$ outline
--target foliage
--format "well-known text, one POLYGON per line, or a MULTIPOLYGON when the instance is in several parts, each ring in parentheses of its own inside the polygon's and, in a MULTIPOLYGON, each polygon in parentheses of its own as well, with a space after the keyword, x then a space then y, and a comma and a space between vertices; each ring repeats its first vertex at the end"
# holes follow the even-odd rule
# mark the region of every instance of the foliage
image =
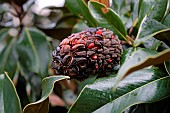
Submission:
MULTIPOLYGON (((35 0, 1 0, 0 5, 0 72, 1 76, 0 89, 1 87, 0 96, 0 104, 2 105, 0 108, 0 112, 10 113, 12 112, 17 113, 21 112, 24 107, 31 102, 37 101, 41 96, 41 81, 46 77, 53 74, 50 69, 51 59, 51 54, 53 42, 58 41, 70 34, 74 25, 77 21, 77 17, 70 13, 66 7, 46 7, 38 11, 39 10, 35 0), (9 110, 11 103, 13 106, 9 110), (59 34, 55 32, 64 32, 59 34), (10 97, 13 98, 10 101, 10 97), (20 98, 20 101, 16 99, 20 98), (45 14, 42 12, 47 12, 45 14), (17 96, 16 91, 18 94, 17 96), (6 74, 3 73, 6 72, 6 74), (8 104, 5 103, 8 102, 8 104)), ((49 104, 48 98, 42 106, 44 106, 49 104)), ((48 107, 46 107, 46 111, 48 111, 48 107)), ((28 111, 28 107, 24 112, 28 111)), ((31 109, 29 112, 32 112, 31 109)))
MULTIPOLYGON (((84 82, 85 86, 81 91, 75 102, 69 109, 68 113, 85 113, 89 112, 102 113, 135 113, 167 113, 170 109, 169 105, 170 87, 170 28, 170 19, 169 17, 170 13, 169 0, 133 0, 129 1, 123 0, 112 0, 111 8, 105 6, 105 2, 100 1, 101 3, 94 1, 85 2, 84 0, 66 0, 66 6, 75 16, 70 16, 80 20, 80 21, 76 23, 73 32, 78 31, 83 28, 92 27, 96 27, 98 26, 107 28, 111 30, 117 35, 118 35, 123 45, 124 49, 120 63, 120 67, 118 71, 112 73, 107 77, 96 79, 93 83, 93 80, 86 83, 84 82)), ((31 73, 43 79, 42 86, 42 95, 39 101, 28 104, 23 111, 25 113, 29 112, 34 113, 44 113, 48 112, 48 106, 49 102, 48 98, 54 87, 54 82, 70 78, 66 76, 53 76, 45 78, 49 73, 48 70, 50 58, 50 52, 51 50, 47 36, 41 31, 37 29, 41 27, 33 28, 27 27, 25 25, 15 26, 18 30, 18 34, 14 36, 10 34, 11 27, 1 21, 1 26, 4 25, 0 31, 0 42, 1 46, 0 53, 0 103, 8 103, 12 101, 5 97, 8 95, 13 96, 14 100, 15 106, 10 109, 4 104, 1 104, 0 111, 7 113, 11 111, 22 112, 20 102, 12 81, 17 75, 28 78, 31 73), (5 70, 9 73, 2 74, 5 70)), ((64 22, 68 19, 60 19, 60 21, 64 22)), ((0 12, 4 12, 1 8, 0 12)), ((47 33, 45 29, 42 30, 47 33)), ((64 24, 60 24, 62 27, 64 24)))

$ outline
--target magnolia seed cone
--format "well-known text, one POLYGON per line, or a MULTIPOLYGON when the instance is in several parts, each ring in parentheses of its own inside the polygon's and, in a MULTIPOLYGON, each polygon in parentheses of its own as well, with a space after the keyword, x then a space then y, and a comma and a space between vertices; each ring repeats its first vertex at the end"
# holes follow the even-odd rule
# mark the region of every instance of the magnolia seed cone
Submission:
POLYGON ((97 75, 105 74, 112 71, 114 67, 118 65, 121 57, 122 50, 123 50, 117 35, 116 35, 111 31, 105 28, 91 28, 84 30, 81 32, 72 34, 72 35, 67 38, 65 38, 53 52, 52 55, 53 57, 52 68, 56 70, 56 74, 62 74, 66 75, 81 81, 85 79, 90 76, 88 75, 92 75, 99 74, 97 75))

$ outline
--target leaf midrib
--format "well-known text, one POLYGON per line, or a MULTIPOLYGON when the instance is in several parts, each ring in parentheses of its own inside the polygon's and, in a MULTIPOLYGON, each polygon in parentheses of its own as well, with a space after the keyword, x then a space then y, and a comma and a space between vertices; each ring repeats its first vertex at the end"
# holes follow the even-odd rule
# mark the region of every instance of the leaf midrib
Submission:
POLYGON ((39 56, 34 43, 32 39, 31 35, 28 29, 29 28, 25 28, 26 35, 28 39, 34 53, 35 54, 36 64, 38 68, 39 69, 35 71, 38 71, 39 70, 40 66, 39 56))
POLYGON ((12 50, 13 45, 16 40, 16 37, 14 37, 11 41, 8 47, 7 48, 7 49, 2 60, 2 64, 3 64, 1 69, 0 72, 1 72, 5 69, 7 62, 8 57, 9 59, 9 55, 12 50))
MULTIPOLYGON (((119 99, 119 98, 123 98, 122 97, 127 95, 141 88, 143 88, 143 87, 158 81, 162 79, 170 78, 170 76, 165 76, 167 77, 164 77, 157 79, 145 84, 146 85, 142 85, 142 86, 135 89, 117 98, 116 98, 109 102, 108 103, 112 102, 119 99)), ((99 110, 102 106, 99 108, 98 108, 99 110)), ((103 105, 104 106, 107 104, 103 105)), ((96 110, 97 110, 97 109, 96 108, 96 110)))

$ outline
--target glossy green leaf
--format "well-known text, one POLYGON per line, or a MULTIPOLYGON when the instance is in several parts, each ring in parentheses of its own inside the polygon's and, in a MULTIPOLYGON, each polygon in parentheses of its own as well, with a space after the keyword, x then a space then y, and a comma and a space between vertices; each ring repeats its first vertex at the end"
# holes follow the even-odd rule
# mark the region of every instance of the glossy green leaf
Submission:
POLYGON ((140 25, 142 21, 145 16, 145 14, 146 16, 153 5, 154 4, 154 0, 148 0, 150 1, 146 0, 142 0, 141 6, 139 10, 138 24, 138 27, 140 25))
POLYGON ((134 46, 138 46, 140 44, 144 42, 150 38, 156 35, 157 34, 161 33, 162 32, 166 32, 164 31, 169 30, 169 28, 161 23, 153 19, 151 19, 147 17, 145 17, 142 22, 137 35, 136 39, 134 43, 134 46))
POLYGON ((127 76, 124 74, 128 73, 125 71, 130 71, 128 70, 132 67, 134 67, 145 60, 146 60, 147 57, 152 55, 156 55, 158 53, 154 50, 153 50, 142 48, 128 48, 128 49, 124 51, 122 56, 121 63, 122 65, 119 70, 117 74, 117 79, 121 80, 121 79, 125 77, 123 76, 127 76))
POLYGON ((13 83, 7 74, 6 72, 5 74, 1 74, 0 77, 0 113, 22 113, 22 111, 19 98, 16 91, 15 87, 13 83))
POLYGON ((131 74, 122 81, 120 83, 117 88, 115 92, 113 92, 112 88, 114 84, 115 79, 114 77, 110 77, 102 78, 97 80, 92 84, 86 85, 80 94, 76 101, 70 109, 68 113, 89 113, 93 112, 100 113, 120 113, 128 107, 133 105, 136 104, 156 101, 161 99, 164 98, 170 94, 170 89, 169 91, 170 85, 170 78, 168 77, 164 77, 167 75, 158 69, 151 68, 153 69, 143 69, 139 71, 135 72, 131 74), (105 106, 107 106, 111 105, 108 107, 105 109, 105 106), (114 112, 110 112, 110 110, 114 110, 114 112), (108 110, 108 112, 106 111, 105 110, 108 110), (114 107, 114 109, 111 108, 114 107))
POLYGON ((148 0, 150 1, 146 0, 143 0, 141 5, 139 13, 138 26, 139 26, 146 14, 147 15, 148 15, 150 19, 154 19, 158 21, 161 21, 163 18, 166 12, 168 5, 168 0, 148 0))
POLYGON ((53 89, 54 85, 54 83, 65 79, 69 79, 69 77, 67 76, 51 76, 49 77, 45 77, 47 78, 43 79, 42 84, 42 95, 40 100, 36 102, 32 103, 31 103, 26 106, 25 107, 23 111, 23 113, 48 113, 48 108, 49 100, 48 98, 53 89))
MULTIPOLYGON (((127 7, 125 7, 126 5, 126 0, 112 0, 112 6, 111 6, 114 11, 116 11, 120 16, 122 11, 124 9, 127 7)), ((124 10, 124 11, 125 11, 126 10, 124 10)))
POLYGON ((130 4, 130 8, 132 13, 132 20, 135 21, 136 17, 137 19, 139 15, 139 11, 141 10, 139 10, 143 1, 144 0, 131 0, 130 4))
POLYGON ((152 65, 156 65, 164 62, 170 60, 170 49, 167 49, 161 52, 157 53, 156 51, 148 49, 141 48, 137 48, 137 50, 134 49, 133 53, 131 55, 127 61, 121 66, 117 74, 116 79, 115 86, 115 88, 117 84, 124 78, 129 74, 137 70, 139 70, 148 66, 152 65))
MULTIPOLYGON (((103 106, 99 109, 93 112, 96 113, 120 113, 124 111, 124 110, 130 106, 137 104, 145 103, 149 103, 154 102, 167 97, 170 93, 169 89, 170 87, 170 78, 169 76, 167 77, 160 78, 151 82, 149 82, 143 86, 140 87, 132 91, 129 91, 127 94, 123 95, 122 96, 107 104, 103 106)), ((140 75, 143 77, 143 74, 140 75)), ((150 75, 147 76, 150 77, 150 75)), ((151 75, 154 76, 156 75, 151 75)), ((125 88, 124 90, 126 90, 125 88)))
MULTIPOLYGON (((8 30, 10 29, 6 28, 4 28, 0 30, 0 54, 2 50, 3 50, 6 45, 8 45, 8 40, 9 36, 8 35, 8 30)), ((11 37, 10 36, 10 38, 11 38, 11 37)))
POLYGON ((125 0, 112 0, 111 9, 118 14, 122 22, 126 28, 127 29, 131 27, 132 26, 132 22, 130 8, 129 2, 128 2, 125 0))
POLYGON ((49 45, 46 39, 46 35, 37 29, 33 28, 24 28, 24 30, 22 32, 20 39, 18 40, 17 49, 17 53, 18 51, 21 66, 28 70, 40 74, 42 78, 48 75, 48 69, 50 57, 50 50, 49 45))
POLYGON ((127 35, 126 29, 125 28, 120 18, 119 17, 112 9, 108 8, 107 8, 103 5, 97 2, 94 2, 92 1, 88 3, 88 6, 90 11, 92 15, 96 20, 98 22, 99 26, 107 28, 111 30, 117 35, 120 36, 118 37, 127 41, 126 35, 127 35), (103 10, 107 10, 108 11, 103 11, 103 10))
POLYGON ((16 39, 14 37, 12 41, 11 39, 13 38, 8 35, 8 30, 10 29, 6 28, 4 28, 0 30, 0 73, 3 73, 5 71, 9 72, 10 77, 12 78, 15 72, 16 68, 16 64, 17 58, 15 52, 15 47, 14 47, 16 39))
POLYGON ((143 44, 145 48, 152 49, 153 50, 157 50, 158 48, 162 43, 162 42, 154 38, 149 38, 151 39, 146 40, 143 44))
POLYGON ((170 46, 170 37, 169 39, 170 35, 170 28, 167 29, 163 30, 162 30, 154 36, 155 38, 164 42, 165 43, 170 46))
POLYGON ((121 61, 120 59, 120 63, 121 65, 129 59, 131 58, 132 54, 134 54, 134 48, 130 47, 130 48, 124 50, 122 56, 121 61))
POLYGON ((155 1, 148 14, 148 17, 154 19, 158 21, 161 21, 163 19, 168 8, 167 9, 169 2, 168 4, 169 0, 155 0, 155 1))
POLYGON ((16 42, 16 38, 15 37, 11 40, 10 40, 9 44, 5 46, 1 53, 0 54, 0 73, 4 73, 2 72, 6 71, 8 72, 10 77, 12 78, 14 76, 17 66, 17 60, 18 60, 15 46, 16 42))
POLYGON ((165 67, 168 74, 170 75, 170 60, 166 62, 165 63, 165 67))
POLYGON ((68 9, 73 13, 82 18, 86 20, 88 25, 92 27, 97 27, 98 26, 95 20, 90 13, 88 9, 87 4, 83 1, 85 0, 66 0, 65 3, 68 9))
POLYGON ((163 24, 170 28, 170 14, 168 14, 165 18, 163 22, 163 24))

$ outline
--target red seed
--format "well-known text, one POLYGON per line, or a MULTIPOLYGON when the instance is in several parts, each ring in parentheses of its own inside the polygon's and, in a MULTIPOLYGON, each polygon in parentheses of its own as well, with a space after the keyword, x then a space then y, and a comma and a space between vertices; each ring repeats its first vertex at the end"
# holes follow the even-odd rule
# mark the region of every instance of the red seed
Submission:
POLYGON ((99 30, 95 33, 101 35, 102 34, 102 30, 99 30))
POLYGON ((109 63, 113 62, 111 61, 113 60, 108 60, 109 63))
POLYGON ((76 39, 72 41, 72 46, 76 44, 77 44, 78 40, 76 39))
POLYGON ((97 60, 97 55, 93 55, 92 58, 93 60, 97 60))
POLYGON ((95 45, 94 49, 98 49, 97 45, 96 47, 95 45))
POLYGON ((90 43, 88 46, 89 49, 94 47, 94 43, 90 43))
POLYGON ((72 42, 72 46, 73 46, 77 43, 74 42, 72 42))
POLYGON ((113 34, 111 38, 114 39, 115 38, 113 34))
POLYGON ((97 64, 95 68, 98 69, 99 68, 97 64))
POLYGON ((78 39, 74 39, 76 40, 73 42, 77 43, 78 41, 78 39))

